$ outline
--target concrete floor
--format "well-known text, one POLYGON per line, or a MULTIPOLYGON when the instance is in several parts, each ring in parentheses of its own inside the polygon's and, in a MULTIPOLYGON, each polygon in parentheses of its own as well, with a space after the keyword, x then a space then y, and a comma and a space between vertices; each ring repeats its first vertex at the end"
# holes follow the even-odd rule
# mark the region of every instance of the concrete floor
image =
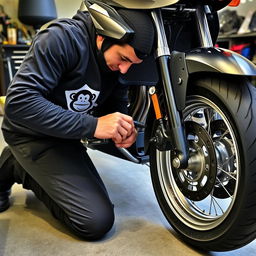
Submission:
MULTIPOLYGON (((138 165, 106 155, 96 151, 89 151, 90 154, 104 181, 115 206, 116 219, 114 227, 110 232, 103 240, 95 242, 90 242, 82 241, 70 234, 68 230, 52 217, 48 211, 41 202, 39 202, 31 191, 23 190, 20 185, 14 185, 11 198, 12 202, 12 207, 5 212, 0 214, 0 256, 42 256, 46 255, 65 256, 89 256, 93 255, 108 256, 141 256, 148 255, 165 256, 169 255, 178 256, 197 256, 201 255, 208 256, 224 256, 228 255, 237 256, 256 256, 256 241, 255 241, 241 249, 230 252, 222 253, 211 252, 205 253, 198 251, 190 247, 181 241, 169 225, 162 214, 156 201, 152 188, 150 177, 149 168, 145 166, 138 165)), ((0 150, 4 147, 5 143, 0 136, 0 150)))

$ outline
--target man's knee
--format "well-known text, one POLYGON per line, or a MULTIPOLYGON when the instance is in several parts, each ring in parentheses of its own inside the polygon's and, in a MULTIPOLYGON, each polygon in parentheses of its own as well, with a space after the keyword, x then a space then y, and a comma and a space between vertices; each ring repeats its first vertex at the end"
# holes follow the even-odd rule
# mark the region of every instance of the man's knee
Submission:
POLYGON ((70 217, 70 221, 71 227, 75 234, 84 239, 89 240, 96 240, 101 238, 112 228, 114 221, 114 212, 112 206, 107 210, 103 211, 97 211, 89 213, 89 216, 83 216, 79 215, 76 219, 70 217))

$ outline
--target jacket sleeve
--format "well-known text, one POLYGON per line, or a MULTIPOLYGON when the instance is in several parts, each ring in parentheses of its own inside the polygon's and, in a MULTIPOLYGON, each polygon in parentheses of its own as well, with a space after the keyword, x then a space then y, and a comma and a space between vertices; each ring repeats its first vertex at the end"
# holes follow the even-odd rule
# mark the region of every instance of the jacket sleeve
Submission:
MULTIPOLYGON (((79 50, 82 47, 88 47, 85 37, 78 33, 77 28, 67 29, 61 26, 54 26, 37 34, 29 51, 19 70, 16 74, 7 92, 5 112, 6 117, 14 123, 22 126, 39 133, 56 137, 72 139, 78 139, 86 137, 92 137, 95 131, 98 119, 90 115, 73 112, 55 104, 48 100, 50 92, 57 86, 63 74, 74 67, 79 58, 79 50)), ((86 66, 89 60, 84 59, 86 66)))

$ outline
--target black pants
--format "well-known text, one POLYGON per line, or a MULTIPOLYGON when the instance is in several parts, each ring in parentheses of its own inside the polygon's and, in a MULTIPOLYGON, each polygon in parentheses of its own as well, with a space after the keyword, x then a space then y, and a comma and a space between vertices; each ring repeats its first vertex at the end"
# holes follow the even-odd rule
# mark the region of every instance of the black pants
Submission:
POLYGON ((12 154, 8 160, 11 161, 14 168, 15 182, 23 184, 24 188, 32 190, 39 199, 43 202, 56 218, 64 223, 77 235, 88 240, 100 238, 111 229, 114 221, 114 214, 113 207, 105 187, 102 181, 86 151, 86 149, 79 141, 61 140, 52 139, 44 140, 36 140, 13 146, 9 146, 12 154))

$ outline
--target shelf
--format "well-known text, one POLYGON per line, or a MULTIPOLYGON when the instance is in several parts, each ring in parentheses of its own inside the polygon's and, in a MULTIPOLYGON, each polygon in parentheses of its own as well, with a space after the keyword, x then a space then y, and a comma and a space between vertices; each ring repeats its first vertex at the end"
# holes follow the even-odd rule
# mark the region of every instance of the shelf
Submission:
POLYGON ((7 88, 9 85, 15 74, 19 68, 30 46, 26 45, 18 45, 20 44, 14 45, 9 45, 4 44, 0 45, 0 95, 5 95, 7 88))
POLYGON ((252 38, 256 38, 256 32, 251 32, 253 33, 236 34, 224 35, 219 35, 217 41, 227 41, 233 39, 241 39, 252 38))
POLYGON ((250 44, 255 45, 256 39, 256 32, 250 32, 252 33, 237 34, 223 35, 219 35, 217 39, 217 43, 219 46, 220 47, 224 48, 231 49, 233 45, 249 43, 250 44))
POLYGON ((10 45, 12 44, 0 44, 0 47, 3 48, 23 48, 27 49, 30 45, 22 44, 10 45))

